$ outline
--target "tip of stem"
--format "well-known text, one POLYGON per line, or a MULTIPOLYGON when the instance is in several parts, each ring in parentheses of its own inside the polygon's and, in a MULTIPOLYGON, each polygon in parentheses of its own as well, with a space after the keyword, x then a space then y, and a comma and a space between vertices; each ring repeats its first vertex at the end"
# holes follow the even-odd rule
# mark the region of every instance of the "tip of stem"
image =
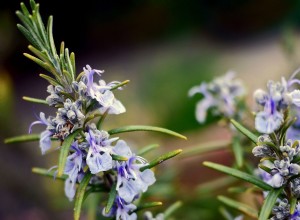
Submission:
POLYGON ((38 169, 37 167, 33 167, 31 170, 32 173, 36 173, 38 169))
POLYGON ((206 161, 205 160, 202 164, 205 166, 209 166, 210 162, 206 161))
POLYGON ((183 150, 182 149, 178 149, 174 152, 177 154, 180 154, 183 150))
POLYGON ((61 177, 63 174, 62 170, 58 170, 57 175, 57 177, 61 177))

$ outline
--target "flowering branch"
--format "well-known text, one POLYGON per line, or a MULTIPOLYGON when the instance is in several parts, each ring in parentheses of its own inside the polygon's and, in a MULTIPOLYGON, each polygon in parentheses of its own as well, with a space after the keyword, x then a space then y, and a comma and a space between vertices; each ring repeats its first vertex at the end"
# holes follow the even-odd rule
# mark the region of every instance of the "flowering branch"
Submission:
MULTIPOLYGON (((108 199, 102 213, 105 217, 112 217, 116 219, 132 220, 137 219, 137 211, 149 207, 161 205, 161 202, 141 204, 139 198, 156 180, 152 167, 181 153, 180 149, 165 154, 149 163, 146 159, 139 155, 135 154, 124 140, 112 136, 120 133, 138 131, 154 131, 185 139, 187 137, 167 129, 153 126, 137 125, 128 126, 112 129, 107 131, 101 128, 108 114, 113 115, 124 113, 126 110, 122 103, 115 97, 114 91, 123 89, 129 80, 106 83, 103 79, 95 83, 96 77, 100 77, 104 71, 91 68, 88 64, 78 75, 76 71, 75 57, 74 53, 69 54, 69 50, 61 43, 59 55, 57 53, 52 33, 53 21, 52 15, 48 20, 47 27, 43 23, 39 11, 39 5, 34 0, 30 0, 31 13, 22 2, 20 11, 15 12, 23 24, 16 25, 32 45, 27 46, 33 55, 23 54, 53 75, 39 74, 51 84, 47 88, 48 96, 44 99, 23 96, 24 101, 47 105, 54 108, 56 112, 55 116, 47 117, 42 111, 38 120, 33 122, 28 129, 30 134, 34 125, 42 125, 47 128, 39 135, 31 134, 6 139, 4 143, 12 143, 30 141, 39 141, 41 151, 43 155, 50 150, 52 139, 60 142, 58 163, 57 170, 49 172, 39 168, 32 168, 34 173, 57 178, 65 181, 65 193, 70 201, 75 199, 74 220, 79 220, 83 202, 90 193, 97 192, 104 192, 108 194, 108 199)), ((143 154, 157 148, 153 145, 139 151, 143 154)))

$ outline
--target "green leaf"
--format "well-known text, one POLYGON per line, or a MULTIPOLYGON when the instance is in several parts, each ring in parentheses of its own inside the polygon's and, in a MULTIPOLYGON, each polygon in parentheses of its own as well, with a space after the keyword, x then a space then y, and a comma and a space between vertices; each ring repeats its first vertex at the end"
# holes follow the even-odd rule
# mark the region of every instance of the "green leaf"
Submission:
POLYGON ((34 10, 36 9, 36 5, 37 5, 34 0, 30 0, 30 5, 33 11, 34 10))
POLYGON ((83 127, 85 127, 86 123, 89 122, 89 121, 94 119, 94 118, 102 116, 101 114, 91 114, 87 117, 85 118, 87 119, 85 119, 83 127))
POLYGON ((116 187, 116 183, 114 183, 109 194, 107 205, 106 204, 105 211, 107 213, 109 213, 114 203, 117 193, 116 187))
POLYGON ((60 45, 60 56, 63 55, 65 47, 63 40, 60 45))
POLYGON ((226 166, 215 163, 209 162, 205 161, 207 162, 203 162, 203 165, 208 167, 219 171, 227 174, 233 176, 251 183, 255 185, 264 190, 269 191, 273 189, 271 186, 259 179, 254 176, 243 172, 236 169, 231 168, 226 166))
MULTIPOLYGON (((31 20, 29 18, 30 15, 28 14, 27 16, 26 13, 23 12, 23 13, 19 11, 16 11, 16 14, 21 21, 25 27, 25 29, 29 29, 27 30, 33 29, 33 25, 31 20)), ((27 10, 26 6, 24 4, 25 9, 26 8, 25 10, 27 10)), ((21 7, 22 9, 22 4, 21 7)))
POLYGON ((146 146, 139 150, 137 154, 137 155, 142 156, 146 154, 154 149, 158 148, 160 146, 157 144, 152 144, 147 146, 146 146))
POLYGON ((226 148, 231 144, 231 140, 223 140, 219 141, 213 141, 205 143, 195 146, 185 148, 183 152, 180 156, 180 158, 185 157, 195 156, 201 154, 206 153, 217 150, 226 148))
POLYGON ((49 171, 49 170, 42 168, 33 167, 32 170, 33 173, 41 175, 48 177, 53 177, 51 178, 62 180, 66 180, 68 177, 68 175, 65 175, 65 174, 59 177, 56 176, 56 171, 52 170, 49 171))
POLYGON ((294 214, 297 204, 297 198, 293 197, 290 199, 290 205, 291 209, 290 207, 290 213, 291 215, 294 214))
POLYGON ((114 154, 111 155, 111 156, 113 160, 122 161, 126 161, 129 159, 126 157, 114 154))
POLYGON ((57 53, 54 41, 53 34, 53 16, 49 16, 47 26, 47 33, 49 42, 52 55, 55 56, 57 55, 57 53))
POLYGON ((150 131, 163 133, 175 136, 186 140, 187 138, 184 136, 180 134, 170 130, 163 128, 151 126, 139 125, 133 125, 129 126, 126 126, 114 129, 109 130, 108 132, 111 136, 112 135, 125 132, 142 131, 150 131))
POLYGON ((54 71, 56 70, 52 68, 54 67, 49 66, 49 64, 29 54, 25 53, 23 53, 23 55, 34 62, 39 65, 43 68, 57 77, 57 73, 54 71))
POLYGON ((270 174, 272 170, 272 169, 268 167, 261 164, 257 165, 260 166, 258 167, 270 174))
POLYGON ((147 165, 140 168, 140 171, 145 171, 143 170, 149 169, 169 159, 173 157, 174 157, 182 152, 182 150, 181 149, 177 149, 177 150, 169 152, 157 158, 152 161, 147 165))
POLYGON ((45 79, 51 84, 55 86, 60 85, 61 87, 61 84, 56 80, 51 77, 44 74, 39 74, 39 76, 45 79))
POLYGON ((70 57, 68 48, 66 48, 65 51, 65 59, 68 72, 70 73, 72 77, 72 81, 76 80, 75 79, 75 73, 73 69, 72 63, 70 57))
POLYGON ((164 203, 160 202, 151 202, 149 203, 145 203, 141 205, 140 205, 133 211, 136 212, 149 208, 160 206, 164 203))
POLYGON ((69 84, 71 84, 73 79, 71 78, 73 78, 71 73, 68 71, 64 69, 63 70, 63 75, 66 76, 67 81, 68 79, 69 84))
POLYGON ((243 203, 239 202, 236 201, 231 199, 224 196, 218 196, 218 200, 219 200, 225 204, 244 213, 245 214, 256 219, 257 219, 258 215, 258 212, 256 210, 249 206, 243 203))
POLYGON ((259 219, 260 220, 264 220, 268 219, 271 212, 276 202, 276 201, 282 190, 282 188, 278 188, 280 189, 274 189, 269 192, 265 200, 264 201, 263 205, 260 212, 259 219))
POLYGON ((101 130, 101 127, 104 120, 108 114, 108 108, 101 116, 98 121, 97 124, 97 129, 100 130, 101 130))
POLYGON ((86 173, 84 177, 79 185, 78 189, 77 190, 75 201, 74 212, 74 220, 79 220, 80 218, 81 209, 83 202, 84 197, 86 189, 92 176, 92 174, 90 173, 86 173))
POLYGON ((130 80, 126 80, 116 85, 109 90, 114 90, 127 84, 131 81, 130 80))
POLYGON ((20 3, 20 4, 22 11, 25 16, 29 16, 29 12, 27 8, 23 2, 20 3))
POLYGON ((76 71, 75 56, 76 55, 72 52, 71 51, 70 57, 72 68, 74 73, 74 77, 75 77, 76 71))
MULTIPOLYGON (((29 32, 25 27, 19 24, 17 24, 17 27, 27 39, 34 47, 41 48, 41 42, 36 37, 33 33, 29 32)), ((19 15, 18 13, 17 15, 19 15)), ((19 17, 20 19, 20 16, 19 17)))
POLYGON ((256 144, 258 139, 258 137, 242 125, 233 119, 230 120, 230 121, 234 126, 234 127, 242 133, 247 137, 254 143, 256 144))
POLYGON ((39 50, 34 47, 30 45, 29 44, 28 48, 31 52, 43 61, 46 62, 50 62, 49 58, 43 53, 39 51, 39 50))
POLYGON ((48 102, 47 104, 46 100, 34 98, 25 96, 23 96, 23 100, 36 103, 40 104, 44 104, 48 105, 48 102))
POLYGON ((37 22, 37 27, 39 35, 39 37, 40 35, 43 43, 44 41, 44 45, 47 47, 48 45, 46 44, 48 39, 46 35, 46 32, 45 27, 41 18, 39 11, 39 4, 37 4, 36 7, 34 15, 35 21, 36 24, 37 22))
POLYGON ((235 158, 238 168, 241 168, 242 167, 244 162, 243 151, 242 147, 240 143, 241 140, 237 137, 237 136, 233 138, 232 148, 235 158))
POLYGON ((6 138, 4 141, 5 144, 17 143, 22 142, 26 142, 39 141, 40 137, 40 134, 29 134, 25 135, 17 136, 14 137, 6 138))
POLYGON ((180 201, 178 201, 174 203, 165 210, 164 215, 164 219, 166 219, 170 217, 174 212, 182 206, 182 202, 180 201))
POLYGON ((65 138, 65 139, 60 149, 59 161, 58 166, 58 172, 57 176, 59 176, 63 175, 66 162, 70 147, 79 131, 81 130, 79 129, 78 129, 65 138))

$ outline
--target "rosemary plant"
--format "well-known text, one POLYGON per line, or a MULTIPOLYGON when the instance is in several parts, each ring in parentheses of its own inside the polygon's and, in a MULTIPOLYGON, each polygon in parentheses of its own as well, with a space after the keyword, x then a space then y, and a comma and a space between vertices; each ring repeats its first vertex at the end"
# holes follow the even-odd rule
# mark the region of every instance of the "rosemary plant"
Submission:
MULTIPOLYGON (((59 142, 59 152, 58 165, 54 169, 32 168, 33 172, 39 174, 63 180, 65 184, 65 194, 70 201, 75 200, 74 215, 75 220, 79 219, 82 205, 86 197, 92 193, 107 193, 106 200, 100 202, 104 205, 102 212, 103 216, 110 217, 118 220, 137 219, 137 212, 143 209, 161 205, 161 202, 154 202, 142 203, 141 196, 156 180, 152 168, 165 161, 181 153, 180 149, 166 153, 149 162, 143 157, 134 153, 125 141, 115 136, 120 133, 136 131, 151 131, 163 133, 186 139, 184 136, 170 130, 153 126, 135 125, 121 127, 109 130, 105 130, 103 125, 107 115, 123 114, 126 110, 122 103, 115 96, 114 91, 123 89, 129 80, 121 82, 117 81, 106 83, 102 78, 97 82, 95 77, 101 77, 103 71, 95 69, 87 65, 79 73, 76 68, 75 53, 70 53, 62 41, 59 51, 57 51, 52 33, 53 19, 51 15, 45 27, 39 12, 39 5, 34 0, 30 0, 31 11, 21 2, 21 10, 16 12, 22 24, 16 25, 30 43, 28 47, 32 54, 24 53, 26 57, 42 67, 48 73, 39 75, 49 83, 47 90, 49 96, 43 99, 28 97, 22 97, 27 101, 45 105, 55 109, 56 115, 47 117, 42 111, 38 120, 30 124, 29 133, 33 130, 33 125, 40 125, 45 126, 45 130, 39 134, 31 134, 5 139, 6 143, 33 141, 38 141, 43 155, 53 148, 53 142, 59 142)), ((180 206, 180 202, 170 207, 164 212, 155 217, 148 211, 144 214, 144 219, 166 219, 174 210, 180 206)), ((139 151, 144 153, 153 149, 148 147, 139 151)))
MULTIPOLYGON (((267 91, 260 89, 256 90, 254 94, 254 98, 258 106, 258 111, 254 113, 255 121, 255 131, 251 131, 236 121, 241 121, 244 117, 238 117, 241 112, 236 98, 236 94, 243 95, 242 92, 235 93, 236 89, 236 81, 232 80, 228 80, 228 75, 216 79, 210 84, 203 84, 195 90, 204 94, 204 98, 198 105, 206 107, 197 109, 197 114, 201 116, 205 116, 207 109, 212 108, 220 116, 228 120, 235 129, 232 129, 233 137, 231 144, 236 160, 232 167, 228 167, 220 164, 209 162, 204 162, 204 165, 211 168, 245 181, 254 185, 254 187, 248 187, 231 191, 240 192, 251 191, 256 193, 260 192, 263 202, 255 207, 224 196, 218 196, 219 200, 228 206, 236 209, 252 219, 267 220, 265 219, 278 220, 283 220, 287 219, 292 220, 300 219, 300 159, 299 124, 298 119, 300 103, 299 104, 300 90, 295 89, 295 85, 300 84, 299 80, 295 78, 299 71, 297 69, 287 81, 284 77, 280 82, 269 81, 267 85, 267 91), (255 164, 249 160, 249 156, 246 151, 250 143, 244 142, 238 133, 243 134, 250 141, 256 145, 252 150, 253 156, 261 158, 258 165, 257 169, 252 168, 255 164), (238 143, 239 147, 234 147, 238 143)), ((244 217, 240 216, 234 218, 225 209, 221 209, 221 211, 227 219, 240 219, 244 217)), ((201 123, 203 117, 198 116, 198 119, 201 123)), ((194 87, 191 91, 195 91, 194 87)))

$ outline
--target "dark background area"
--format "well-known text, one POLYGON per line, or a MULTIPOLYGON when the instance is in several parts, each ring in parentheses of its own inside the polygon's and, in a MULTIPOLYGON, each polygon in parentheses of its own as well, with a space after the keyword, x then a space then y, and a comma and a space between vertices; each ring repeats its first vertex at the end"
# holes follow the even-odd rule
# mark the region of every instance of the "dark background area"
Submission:
MULTIPOLYGON (((54 15, 54 35, 57 44, 62 41, 66 41, 66 46, 72 50, 76 50, 77 57, 95 54, 99 57, 105 59, 110 59, 118 54, 130 51, 138 47, 143 47, 158 42, 172 40, 188 33, 206 38, 218 44, 242 44, 253 39, 281 33, 282 29, 288 25, 298 28, 300 20, 300 1, 273 1, 269 0, 259 1, 237 1, 231 0, 225 1, 167 1, 135 1, 87 1, 83 2, 65 1, 42 1, 40 10, 44 20, 50 15, 54 15)), ((17 79, 33 69, 31 64, 20 54, 20 48, 26 48, 28 43, 15 27, 18 20, 14 13, 19 7, 19 1, 5 1, 1 3, 1 23, 4 42, 9 42, 10 50, 6 51, 3 60, 4 66, 12 72, 17 79)))
MULTIPOLYGON (((129 98, 124 94, 120 94, 129 104, 129 109, 138 113, 128 113, 126 120, 120 122, 134 121, 154 122, 161 126, 184 133, 195 131, 194 136, 204 128, 195 121, 194 114, 195 102, 199 97, 186 101, 188 88, 212 77, 216 73, 214 65, 220 56, 214 48, 211 52, 210 47, 228 48, 234 50, 243 46, 276 39, 283 40, 290 32, 297 33, 300 25, 300 2, 279 0, 227 1, 194 1, 172 0, 160 1, 78 1, 40 1, 41 7, 40 11, 44 21, 50 15, 54 15, 54 36, 57 47, 61 41, 65 41, 67 47, 76 54, 78 70, 91 61, 93 66, 115 71, 122 69, 120 73, 111 74, 120 77, 120 81, 128 78, 133 81, 132 90, 128 87, 129 98), (199 45, 206 45, 203 50, 197 49, 199 45), (165 53, 175 55, 167 59, 165 53), (152 52, 166 50, 167 52, 152 52)), ((0 158, 0 195, 0 219, 71 219, 73 205, 66 200, 62 192, 63 185, 50 180, 31 173, 31 166, 51 167, 56 155, 41 157, 37 144, 0 145, 1 149, 0 158)), ((0 8, 0 117, 1 121, 0 138, 26 133, 29 124, 41 109, 21 100, 22 95, 45 97, 47 84, 36 76, 42 69, 21 55, 27 51, 28 42, 16 28, 17 18, 14 12, 19 9, 19 1, 1 1, 0 8)), ((217 205, 206 197, 205 205, 199 198, 193 203, 189 200, 190 216, 198 210, 202 203, 207 213, 217 205)), ((196 215, 187 219, 217 219, 217 213, 205 214, 206 218, 202 218, 196 215)), ((282 53, 293 53, 293 46, 288 39, 282 53)), ((180 181, 187 182, 177 178, 176 186, 180 188, 180 181)), ((191 142, 198 140, 192 135, 191 142)))

